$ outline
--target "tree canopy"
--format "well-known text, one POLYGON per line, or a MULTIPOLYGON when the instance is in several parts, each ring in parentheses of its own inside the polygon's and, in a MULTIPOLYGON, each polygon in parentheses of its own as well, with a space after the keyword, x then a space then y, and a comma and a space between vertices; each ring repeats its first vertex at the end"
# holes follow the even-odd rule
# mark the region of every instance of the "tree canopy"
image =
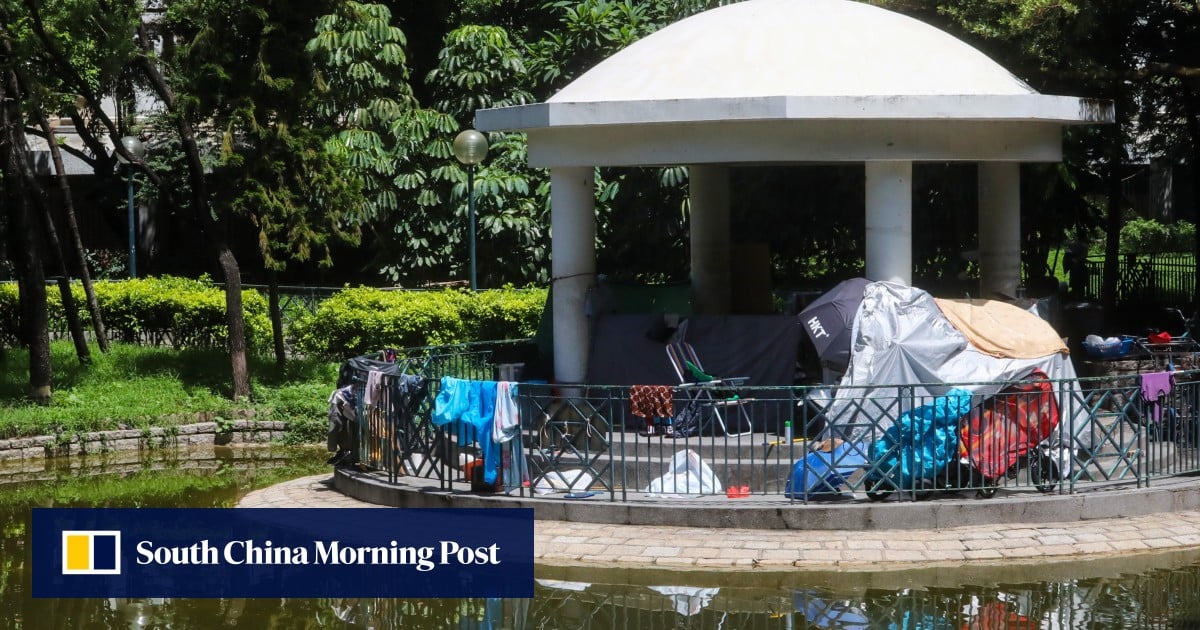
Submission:
MULTIPOLYGON (((5 252, 28 283, 47 236, 32 213, 42 195, 24 182, 19 168, 30 139, 45 135, 39 119, 68 121, 80 140, 61 148, 90 167, 108 192, 96 199, 112 219, 121 220, 120 137, 138 134, 152 149, 144 160, 123 154, 145 184, 141 197, 177 228, 176 252, 201 252, 233 290, 245 274, 313 265, 335 269, 340 280, 409 286, 466 279, 466 200, 474 193, 479 212, 479 266, 483 287, 544 282, 549 278, 548 173, 528 167, 523 135, 491 133, 489 157, 475 169, 474 192, 450 148, 455 134, 471 126, 476 109, 543 101, 608 55, 675 21, 727 2, 719 0, 453 0, 435 3, 377 3, 343 0, 297 3, 274 0, 170 0, 150 3, 104 0, 0 0, 0 63, 7 105, 2 138, 5 252)), ((1106 226, 1113 261, 1126 202, 1121 195, 1122 166, 1130 161, 1163 159, 1195 169, 1200 157, 1200 5, 1174 0, 1011 0, 871 0, 941 27, 973 44, 1042 92, 1111 99, 1117 105, 1118 125, 1067 130, 1063 164, 1025 168, 1023 191, 1025 260, 1041 262, 1048 248, 1097 226, 1106 226)), ((861 172, 849 167, 773 167, 735 171, 735 239, 767 244, 777 285, 799 287, 859 273, 862 262, 861 172)), ((683 281, 687 276, 687 170, 678 167, 599 169, 596 181, 599 268, 612 277, 644 282, 683 281)), ((914 258, 919 276, 932 284, 971 273, 958 252, 974 243, 972 172, 960 166, 933 164, 918 169, 913 208, 937 228, 921 235, 914 258)), ((240 306, 230 293, 230 329, 236 337, 240 306)), ((1192 200, 1200 199, 1200 177, 1191 177, 1192 200)), ((1025 271, 1030 278, 1046 272, 1035 264, 1025 271)))

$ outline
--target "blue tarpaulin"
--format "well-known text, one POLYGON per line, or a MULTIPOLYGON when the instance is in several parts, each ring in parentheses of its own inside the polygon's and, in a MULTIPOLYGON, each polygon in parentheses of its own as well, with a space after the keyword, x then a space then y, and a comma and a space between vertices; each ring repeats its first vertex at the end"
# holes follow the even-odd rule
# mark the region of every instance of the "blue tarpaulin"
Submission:
POLYGON ((962 388, 956 388, 930 402, 903 414, 884 433, 882 437, 871 444, 870 453, 874 468, 870 476, 881 478, 890 478, 900 490, 913 488, 916 480, 931 480, 958 456, 958 433, 959 419, 969 411, 972 405, 972 393, 962 388))

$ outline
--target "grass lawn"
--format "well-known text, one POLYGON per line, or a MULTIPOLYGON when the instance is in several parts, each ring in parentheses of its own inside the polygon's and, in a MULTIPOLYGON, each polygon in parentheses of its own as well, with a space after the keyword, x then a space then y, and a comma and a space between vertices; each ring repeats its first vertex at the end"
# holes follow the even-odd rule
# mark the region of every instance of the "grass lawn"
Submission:
MULTIPOLYGON (((6 349, 0 368, 0 438, 127 428, 143 428, 188 423, 196 412, 232 413, 236 408, 230 399, 230 366, 228 356, 213 350, 181 350, 112 343, 107 354, 92 346, 92 366, 81 366, 69 341, 52 343, 53 391, 50 405, 32 405, 25 397, 28 378, 28 353, 21 349, 6 349)), ((297 359, 280 371, 271 360, 252 356, 250 364, 253 392, 251 400, 239 406, 255 409, 261 419, 287 421, 291 442, 315 441, 325 434, 327 399, 336 382, 337 364, 297 359)))

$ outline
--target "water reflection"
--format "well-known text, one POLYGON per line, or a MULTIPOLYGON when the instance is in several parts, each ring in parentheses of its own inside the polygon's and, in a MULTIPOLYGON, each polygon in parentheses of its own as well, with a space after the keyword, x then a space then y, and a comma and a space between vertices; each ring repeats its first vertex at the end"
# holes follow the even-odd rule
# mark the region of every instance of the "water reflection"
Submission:
POLYGON ((856 594, 815 587, 784 591, 775 589, 607 584, 538 579, 533 600, 468 599, 454 600, 292 600, 279 603, 282 608, 315 607, 345 625, 321 625, 317 627, 396 628, 456 628, 478 630, 508 628, 762 628, 899 629, 926 630, 943 629, 982 630, 1051 628, 1200 628, 1200 565, 1137 575, 1011 585, 965 585, 955 588, 872 589, 856 594))
POLYGON ((607 584, 543 578, 536 580, 533 599, 249 599, 27 600, 24 617, 28 628, 196 629, 222 627, 411 629, 438 628, 477 630, 540 628, 709 628, 944 629, 981 630, 1049 628, 1200 628, 1200 566, 1194 565, 1133 575, 1026 583, 862 590, 805 585, 788 587, 607 584))
POLYGON ((1059 565, 924 570, 901 573, 685 573, 539 567, 532 599, 120 599, 35 600, 27 597, 26 530, 30 506, 55 505, 184 507, 231 504, 249 488, 313 472, 308 462, 322 457, 308 453, 242 462, 222 461, 209 470, 195 470, 189 459, 98 478, 80 478, 78 470, 0 486, 0 628, 200 629, 215 628, 348 628, 395 629, 456 628, 463 630, 546 628, 704 628, 745 629, 851 628, 991 630, 1002 628, 1200 628, 1200 552, 1153 556, 1132 556, 1114 561, 1059 565))

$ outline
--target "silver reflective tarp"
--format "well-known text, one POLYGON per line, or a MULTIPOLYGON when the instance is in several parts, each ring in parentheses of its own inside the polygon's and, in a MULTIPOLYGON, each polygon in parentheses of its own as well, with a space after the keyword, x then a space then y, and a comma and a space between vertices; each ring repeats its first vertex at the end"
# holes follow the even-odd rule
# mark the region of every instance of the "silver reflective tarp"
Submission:
POLYGON ((868 432, 882 432, 892 425, 892 420, 908 409, 945 394, 953 387, 962 387, 981 397, 989 396, 1040 368, 1054 383, 1060 406, 1060 425, 1051 441, 1066 448, 1090 448, 1092 440, 1088 413, 1073 365, 1068 355, 1057 353, 1031 359, 998 358, 981 352, 941 313, 932 296, 923 290, 887 282, 875 282, 864 288, 864 299, 854 320, 851 362, 826 413, 832 432, 841 438, 860 442, 868 432), (1078 437, 1069 439, 1068 431, 1078 437))

